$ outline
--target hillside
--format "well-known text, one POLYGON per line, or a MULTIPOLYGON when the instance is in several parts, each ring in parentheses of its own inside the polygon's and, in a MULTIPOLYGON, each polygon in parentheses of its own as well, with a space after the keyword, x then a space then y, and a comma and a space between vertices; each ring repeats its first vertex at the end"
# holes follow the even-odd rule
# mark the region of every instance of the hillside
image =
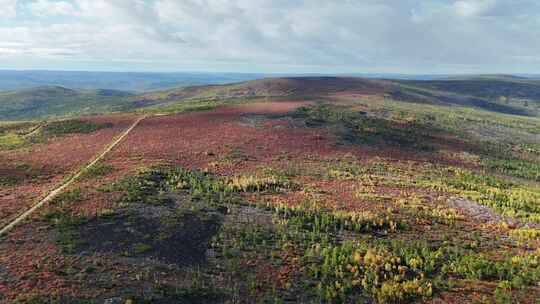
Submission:
POLYGON ((140 94, 132 94, 121 91, 107 89, 91 90, 77 90, 56 86, 40 87, 18 91, 0 92, 0 119, 11 120, 74 115, 115 111, 143 110, 147 108, 169 108, 173 111, 195 102, 203 101, 214 105, 245 100, 268 98, 299 99, 322 101, 328 101, 347 96, 351 98, 363 98, 388 99, 425 104, 469 107, 502 113, 531 116, 539 115, 540 99, 540 82, 533 80, 516 77, 494 76, 479 76, 468 79, 426 80, 405 80, 346 77, 295 77, 271 78, 219 85, 188 86, 140 94))
POLYGON ((132 94, 125 92, 113 90, 74 90, 56 86, 48 86, 44 87, 39 87, 17 91, 0 92, 0 120, 29 119, 34 119, 46 117, 73 115, 78 115, 99 112, 106 112, 124 109, 130 105, 129 98, 132 94))
POLYGON ((329 98, 341 95, 376 96, 411 102, 444 105, 453 105, 480 108, 497 112, 522 115, 537 115, 540 104, 540 87, 536 81, 523 81, 519 82, 514 79, 499 78, 460 80, 439 80, 435 81, 425 80, 419 81, 357 78, 349 77, 291 77, 287 78, 271 78, 226 85, 194 86, 144 94, 134 97, 135 103, 140 107, 167 105, 193 100, 221 100, 243 98, 281 97, 298 98, 329 98))
MULTIPOLYGON (((311 78, 307 79, 275 79, 230 85, 182 89, 161 98, 162 106, 145 113, 120 113, 85 116, 46 122, 0 122, 0 231, 6 231, 0 238, 0 302, 10 303, 357 303, 516 303, 537 304, 540 289, 540 118, 505 114, 476 107, 452 106, 437 98, 454 94, 437 91, 428 96, 424 89, 381 80, 311 78), (38 206, 52 189, 60 189, 51 200, 38 206), (412 101, 393 99, 406 91, 412 101)), ((78 96, 79 92, 60 88, 44 88, 33 95, 78 96)))
POLYGON ((452 79, 443 81, 401 81, 401 83, 431 90, 444 91, 462 95, 475 97, 495 101, 499 101, 501 97, 520 100, 528 100, 536 104, 540 99, 540 81, 516 77, 485 77, 477 77, 469 79, 457 80, 452 79))
POLYGON ((223 85, 192 86, 145 94, 135 97, 143 103, 156 104, 168 103, 178 101, 209 99, 255 98, 256 97, 285 97, 289 96, 300 97, 309 97, 326 96, 333 93, 338 93, 345 92, 363 94, 378 94, 383 93, 388 90, 383 82, 374 79, 356 78, 326 77, 291 77, 287 78, 270 78, 239 83, 223 85))
POLYGON ((502 78, 417 81, 327 77, 295 77, 257 80, 226 85, 195 86, 137 95, 111 90, 78 91, 61 87, 43 87, 1 94, 9 116, 73 114, 71 118, 57 120, 0 122, 0 233, 0 303, 355 303, 360 299, 367 303, 512 303, 536 304, 540 294, 540 117, 534 117, 535 86, 527 80, 502 78), (495 98, 501 93, 530 99, 529 107, 495 98), (76 114, 124 109, 128 112, 80 116, 76 114), (51 201, 42 199, 52 192, 51 201))

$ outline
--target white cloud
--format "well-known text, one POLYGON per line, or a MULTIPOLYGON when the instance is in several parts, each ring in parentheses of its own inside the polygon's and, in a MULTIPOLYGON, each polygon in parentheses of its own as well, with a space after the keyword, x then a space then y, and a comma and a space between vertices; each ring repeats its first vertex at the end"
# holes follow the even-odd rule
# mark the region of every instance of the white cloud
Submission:
MULTIPOLYGON (((540 41, 536 36, 540 29, 540 3, 534 0, 444 0, 428 2, 419 0, 368 0, 358 1, 336 0, 331 2, 324 0, 93 0, 36 0, 18 7, 27 11, 10 11, 10 15, 35 15, 34 19, 0 23, 0 48, 3 54, 10 54, 10 60, 0 57, 0 66, 15 62, 35 61, 56 58, 55 63, 67 60, 71 63, 81 62, 81 69, 89 62, 100 62, 101 66, 114 66, 119 62, 129 62, 131 68, 190 70, 239 70, 248 71, 270 69, 274 71, 304 70, 323 72, 342 71, 448 72, 453 67, 461 72, 465 68, 487 72, 511 68, 538 69, 530 59, 540 53, 540 41), (53 18, 38 18, 46 15, 53 18)), ((14 0, 1 0, 0 3, 8 1, 16 8, 14 0)))
POLYGON ((16 16, 16 8, 17 0, 0 0, 0 18, 12 18, 16 16))
POLYGON ((28 9, 33 15, 42 17, 45 16, 51 16, 62 15, 75 16, 80 12, 76 9, 72 3, 65 1, 40 0, 39 0, 28 3, 28 9))
POLYGON ((465 17, 469 17, 476 16, 480 15, 486 12, 491 8, 495 6, 496 2, 493 0, 461 0, 456 2, 452 5, 458 15, 465 17))

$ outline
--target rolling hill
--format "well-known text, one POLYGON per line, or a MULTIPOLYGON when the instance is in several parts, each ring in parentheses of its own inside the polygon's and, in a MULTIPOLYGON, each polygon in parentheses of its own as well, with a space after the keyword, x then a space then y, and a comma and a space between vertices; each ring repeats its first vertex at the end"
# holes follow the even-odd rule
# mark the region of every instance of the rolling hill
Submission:
POLYGON ((0 92, 0 119, 5 120, 30 119, 36 119, 46 117, 76 115, 100 112, 108 112, 116 110, 126 109, 130 104, 129 97, 133 95, 127 92, 112 90, 75 90, 57 86, 47 86, 45 87, 39 87, 17 91, 0 92))
POLYGON ((376 96, 405 101, 440 105, 473 107, 503 113, 523 115, 537 115, 540 98, 540 87, 537 81, 517 81, 513 79, 493 78, 488 78, 464 80, 424 80, 420 81, 342 77, 289 77, 287 78, 271 78, 226 85, 193 86, 143 94, 133 98, 140 107, 162 105, 170 105, 178 102, 194 100, 222 100, 240 98, 285 97, 304 98, 330 98, 340 95, 376 96))
POLYGON ((305 99, 318 100, 332 100, 345 96, 356 98, 372 97, 425 104, 468 107, 509 114, 532 116, 538 115, 540 102, 540 81, 516 77, 486 75, 467 78, 461 78, 442 80, 406 80, 347 77, 296 77, 268 78, 228 84, 188 86, 139 94, 133 94, 121 91, 107 89, 91 90, 78 90, 57 86, 48 86, 0 93, 0 119, 11 120, 74 115, 93 113, 179 106, 187 102, 203 101, 217 103, 226 103, 231 100, 266 98, 305 99))
POLYGON ((263 97, 295 97, 299 98, 320 97, 336 93, 377 94, 381 94, 387 92, 390 88, 387 82, 374 79, 358 78, 336 77, 290 77, 286 78, 269 78, 232 84, 222 85, 193 86, 143 94, 136 97, 138 99, 149 104, 158 104, 189 100, 212 99, 250 98, 263 97))
POLYGON ((478 77, 472 79, 436 81, 401 81, 402 83, 426 89, 449 92, 462 95, 488 99, 489 100, 496 100, 502 97, 536 101, 540 99, 540 81, 516 77, 478 77))

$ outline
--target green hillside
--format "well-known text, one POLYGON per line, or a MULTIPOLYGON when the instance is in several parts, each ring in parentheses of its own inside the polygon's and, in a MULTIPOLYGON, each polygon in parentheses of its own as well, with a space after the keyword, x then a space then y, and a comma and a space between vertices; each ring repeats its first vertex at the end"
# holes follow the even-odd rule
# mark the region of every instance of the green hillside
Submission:
POLYGON ((57 86, 51 86, 47 87, 40 87, 18 91, 0 92, 0 120, 36 119, 36 118, 60 116, 76 115, 100 112, 107 112, 128 109, 130 103, 129 98, 131 94, 126 92, 111 90, 89 90, 79 91, 57 86))

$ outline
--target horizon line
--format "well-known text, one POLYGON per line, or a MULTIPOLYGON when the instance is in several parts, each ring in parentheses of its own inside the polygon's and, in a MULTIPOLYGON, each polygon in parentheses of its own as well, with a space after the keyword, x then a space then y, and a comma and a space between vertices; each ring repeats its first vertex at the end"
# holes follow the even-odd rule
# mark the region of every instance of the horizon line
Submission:
POLYGON ((154 70, 155 71, 139 70, 130 71, 122 70, 95 70, 73 69, 48 69, 32 68, 28 69, 24 68, 20 69, 4 69, 0 68, 0 72, 70 72, 89 73, 134 74, 231 74, 254 75, 305 75, 336 76, 359 75, 392 75, 415 76, 509 76, 532 75, 540 75, 540 72, 536 73, 509 73, 505 72, 491 73, 416 73, 392 72, 351 72, 335 73, 313 72, 251 72, 229 71, 215 71, 193 70, 164 71, 154 70))

